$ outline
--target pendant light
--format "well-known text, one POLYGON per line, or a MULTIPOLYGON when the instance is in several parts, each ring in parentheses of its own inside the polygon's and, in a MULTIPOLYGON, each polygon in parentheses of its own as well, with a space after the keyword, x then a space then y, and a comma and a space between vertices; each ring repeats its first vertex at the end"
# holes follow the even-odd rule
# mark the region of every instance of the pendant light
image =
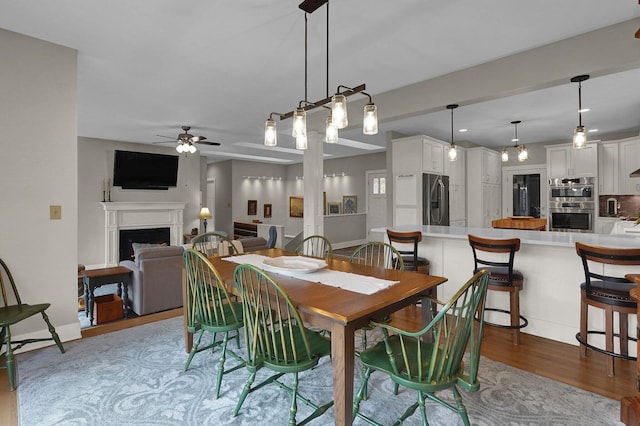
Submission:
POLYGON ((271 117, 265 121, 265 128, 264 145, 272 147, 277 145, 277 135, 276 122, 271 117))
POLYGON ((329 115, 326 120, 325 133, 325 142, 330 144, 334 144, 338 142, 338 130, 333 123, 332 119, 332 115, 329 115))
MULTIPOLYGON (((521 122, 520 120, 515 120, 510 123, 514 125, 515 132, 514 137, 511 141, 515 143, 514 148, 516 148, 518 161, 523 162, 528 159, 528 150, 526 146, 518 144, 519 141, 517 127, 521 122)), ((509 160, 509 156, 507 146, 502 151, 501 156, 502 162, 506 162, 509 160)))
POLYGON ((368 135, 374 135, 378 133, 377 107, 374 103, 370 102, 364 106, 363 129, 363 134, 368 135))
POLYGON ((448 150, 448 161, 457 161, 457 148, 454 142, 454 127, 453 114, 453 110, 457 108, 459 104, 450 104, 445 107, 451 111, 451 139, 450 146, 448 150))
POLYGON ((581 115, 582 111, 581 98, 581 83, 589 79, 590 75, 579 75, 571 78, 571 82, 578 83, 578 98, 579 110, 578 108, 579 116, 579 123, 574 132, 573 141, 573 148, 577 149, 581 149, 585 147, 587 139, 585 127, 582 124, 581 115))

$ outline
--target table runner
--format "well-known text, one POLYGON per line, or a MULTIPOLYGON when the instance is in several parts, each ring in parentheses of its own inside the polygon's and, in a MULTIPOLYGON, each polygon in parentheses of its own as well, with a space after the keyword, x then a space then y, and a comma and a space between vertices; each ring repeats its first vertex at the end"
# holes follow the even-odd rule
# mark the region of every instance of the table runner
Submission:
POLYGON ((370 295, 398 283, 399 281, 386 280, 374 277, 327 269, 323 269, 310 273, 302 273, 295 271, 282 271, 274 272, 265 267, 263 261, 270 257, 256 254, 244 254, 244 255, 224 257, 224 260, 240 264, 249 264, 268 271, 271 274, 279 274, 293 277, 302 280, 340 288, 362 294, 370 295))

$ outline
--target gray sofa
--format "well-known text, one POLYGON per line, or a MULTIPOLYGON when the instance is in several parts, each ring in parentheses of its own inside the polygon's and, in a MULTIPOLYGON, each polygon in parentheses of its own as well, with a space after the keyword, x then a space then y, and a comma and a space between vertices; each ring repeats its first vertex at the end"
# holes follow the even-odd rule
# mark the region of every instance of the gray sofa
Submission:
POLYGON ((183 262, 182 255, 184 250, 182 246, 166 246, 162 247, 146 247, 135 251, 135 261, 124 260, 119 264, 133 270, 128 289, 128 297, 131 308, 138 315, 143 315, 175 308, 182 307, 182 268, 183 262))

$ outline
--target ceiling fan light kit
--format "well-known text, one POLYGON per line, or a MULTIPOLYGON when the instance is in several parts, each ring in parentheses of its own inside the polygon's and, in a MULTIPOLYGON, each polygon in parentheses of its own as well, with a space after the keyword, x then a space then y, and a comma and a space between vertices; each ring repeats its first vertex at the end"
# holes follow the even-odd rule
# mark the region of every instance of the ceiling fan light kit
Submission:
POLYGON ((377 109, 370 95, 364 92, 366 88, 364 83, 354 88, 340 85, 333 96, 328 96, 329 52, 329 0, 306 0, 299 4, 299 8, 305 12, 305 95, 304 100, 300 101, 296 110, 284 114, 272 112, 265 124, 265 131, 264 146, 277 146, 276 126, 273 116, 277 115, 281 121, 293 117, 292 135, 296 141, 296 149, 307 149, 306 112, 331 103, 331 112, 325 123, 325 143, 338 143, 338 130, 348 127, 347 106, 347 97, 360 93, 369 98, 369 102, 363 108, 363 135, 374 135, 378 133, 377 109), (307 15, 312 13, 324 4, 327 4, 327 23, 326 27, 327 39, 327 85, 327 94, 325 98, 314 102, 307 101, 307 15))
POLYGON ((570 82, 578 82, 578 101, 579 123, 574 132, 573 139, 573 148, 577 149, 581 149, 585 147, 587 142, 586 129, 582 124, 581 115, 583 110, 581 100, 581 86, 582 82, 587 80, 591 77, 588 75, 580 75, 571 78, 570 82))

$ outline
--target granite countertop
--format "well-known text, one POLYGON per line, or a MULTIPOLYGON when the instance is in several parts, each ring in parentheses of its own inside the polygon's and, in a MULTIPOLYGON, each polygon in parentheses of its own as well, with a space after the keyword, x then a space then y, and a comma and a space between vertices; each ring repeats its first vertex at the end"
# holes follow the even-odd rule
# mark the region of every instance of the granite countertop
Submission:
MULTIPOLYGON (((505 229, 481 228, 442 226, 403 225, 390 228, 399 231, 410 231, 421 230, 425 237, 434 237, 456 239, 467 239, 468 234, 489 238, 520 238, 522 244, 528 244, 567 247, 574 247, 576 242, 581 242, 593 245, 624 248, 640 248, 640 234, 629 234, 613 235, 586 233, 536 231, 505 229)), ((386 233, 386 228, 373 228, 372 232, 386 233)))

